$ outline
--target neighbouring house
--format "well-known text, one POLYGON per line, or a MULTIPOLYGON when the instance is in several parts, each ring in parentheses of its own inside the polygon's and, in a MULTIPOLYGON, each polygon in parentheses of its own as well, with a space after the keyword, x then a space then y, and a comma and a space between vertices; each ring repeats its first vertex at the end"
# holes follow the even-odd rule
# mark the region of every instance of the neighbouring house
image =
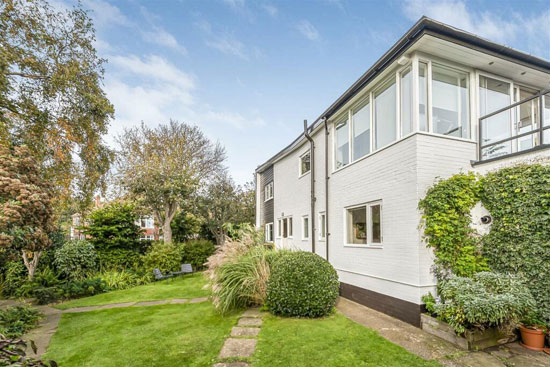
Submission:
MULTIPOLYGON (((162 240, 163 238, 162 234, 160 234, 160 228, 155 223, 152 215, 143 215, 134 223, 141 228, 142 232, 140 239, 141 241, 146 240, 162 240)), ((86 237, 82 228, 88 224, 87 220, 79 213, 72 214, 72 223, 70 229, 70 240, 85 239, 86 237)), ((94 201, 94 210, 102 207, 105 203, 98 194, 94 201)))
POLYGON ((304 133, 256 169, 256 226, 265 230, 266 240, 277 246, 312 251, 327 259, 338 272, 343 296, 416 325, 420 325, 421 296, 435 289, 435 278, 430 271, 434 256, 424 243, 418 202, 438 177, 445 178, 462 171, 484 172, 516 162, 550 159, 550 62, 489 41, 472 34, 423 17, 340 97, 309 126, 304 122, 304 133))

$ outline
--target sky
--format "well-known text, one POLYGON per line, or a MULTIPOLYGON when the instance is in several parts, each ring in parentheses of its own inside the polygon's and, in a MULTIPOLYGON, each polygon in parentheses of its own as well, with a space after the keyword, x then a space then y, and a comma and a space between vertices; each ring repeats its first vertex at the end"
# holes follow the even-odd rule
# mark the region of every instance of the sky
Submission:
MULTIPOLYGON (((240 0, 155 1, 84 0, 83 4, 94 20, 96 31, 96 48, 100 56, 108 60, 105 68, 104 89, 115 108, 115 116, 105 140, 115 148, 115 137, 126 129, 144 123, 152 127, 166 123, 171 119, 199 126, 211 140, 218 141, 226 148, 229 171, 236 182, 242 184, 253 179, 254 169, 286 146, 303 131, 303 120, 313 121, 379 58, 423 15, 474 33, 491 40, 550 60, 550 0, 488 1, 435 0, 371 1, 329 0, 310 1, 240 0)), ((72 0, 55 0, 62 5, 68 5, 72 0)))

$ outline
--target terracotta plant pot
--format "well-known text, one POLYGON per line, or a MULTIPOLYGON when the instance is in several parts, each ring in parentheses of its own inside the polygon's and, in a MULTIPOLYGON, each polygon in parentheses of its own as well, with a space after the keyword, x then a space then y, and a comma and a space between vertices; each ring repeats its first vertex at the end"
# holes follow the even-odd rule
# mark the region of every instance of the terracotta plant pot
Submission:
POLYGON ((529 349, 540 351, 544 350, 545 334, 543 330, 538 328, 530 328, 520 325, 520 330, 522 342, 521 345, 529 349))

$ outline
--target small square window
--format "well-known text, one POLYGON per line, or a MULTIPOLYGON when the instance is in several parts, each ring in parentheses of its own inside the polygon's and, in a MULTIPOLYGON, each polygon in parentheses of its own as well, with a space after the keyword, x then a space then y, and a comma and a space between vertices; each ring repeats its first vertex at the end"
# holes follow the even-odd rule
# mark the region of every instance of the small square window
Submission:
POLYGON ((380 246, 382 243, 383 238, 382 233, 382 204, 378 201, 355 207, 346 210, 346 243, 349 245, 356 245, 360 244, 380 246))
POLYGON ((300 176, 302 176, 309 172, 311 169, 311 156, 310 151, 308 151, 300 157, 300 176))

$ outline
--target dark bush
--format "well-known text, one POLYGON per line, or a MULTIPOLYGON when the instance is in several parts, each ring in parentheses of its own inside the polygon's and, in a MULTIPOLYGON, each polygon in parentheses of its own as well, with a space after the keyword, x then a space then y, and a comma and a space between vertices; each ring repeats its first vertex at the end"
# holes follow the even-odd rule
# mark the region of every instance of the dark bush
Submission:
POLYGON ((27 272, 24 265, 20 260, 8 262, 4 271, 4 278, 0 287, 1 294, 4 296, 16 296, 20 290, 21 286, 27 281, 27 272))
POLYGON ((11 338, 19 337, 31 329, 37 326, 39 321, 43 316, 43 314, 37 310, 27 305, 21 306, 12 306, 8 307, 4 310, 0 310, 0 333, 6 337, 11 338))
POLYGON ((276 260, 271 268, 271 274, 267 284, 267 296, 266 305, 273 314, 285 316, 302 317, 320 317, 330 314, 334 308, 339 291, 339 283, 337 273, 331 264, 316 254, 301 251, 286 253, 276 260))
POLYGON ((158 269, 164 273, 178 270, 181 264, 181 254, 177 247, 173 243, 155 242, 151 247, 146 254, 141 257, 143 267, 148 274, 152 274, 154 269, 158 269))
POLYGON ((102 279, 98 278, 91 278, 78 281, 70 281, 62 285, 60 289, 64 298, 77 298, 90 296, 108 291, 109 289, 106 283, 102 279))
POLYGON ((96 262, 97 256, 93 245, 85 240, 74 240, 66 242, 60 249, 56 250, 54 263, 59 272, 65 277, 69 279, 80 279, 84 278, 96 269, 96 262))
POLYGON ((37 303, 41 305, 53 303, 58 301, 62 296, 62 290, 56 286, 51 287, 40 287, 33 290, 33 294, 35 298, 37 303))
POLYGON ((113 249, 111 250, 105 250, 98 252, 98 257, 99 267, 102 271, 107 270, 139 270, 141 265, 141 256, 139 252, 134 250, 122 249, 113 249))
POLYGON ((205 268, 205 264, 209 257, 214 253, 215 249, 214 243, 208 240, 202 239, 195 240, 191 240, 185 243, 180 245, 182 258, 182 263, 192 264, 194 270, 201 270, 205 268))

